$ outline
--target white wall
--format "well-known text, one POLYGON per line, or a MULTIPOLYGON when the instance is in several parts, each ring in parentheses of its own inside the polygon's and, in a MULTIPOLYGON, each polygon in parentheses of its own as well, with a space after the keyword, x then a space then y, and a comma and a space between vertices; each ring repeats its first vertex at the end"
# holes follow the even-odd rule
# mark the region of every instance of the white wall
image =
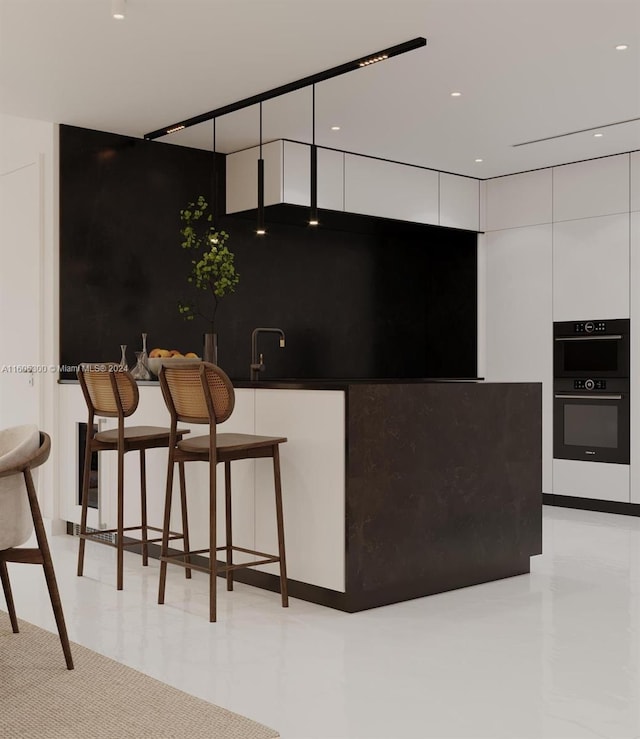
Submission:
MULTIPOLYGON (((40 174, 39 222, 42 258, 41 273, 42 303, 41 307, 42 329, 40 336, 28 337, 29 341, 38 342, 39 361, 44 365, 59 365, 58 287, 59 260, 58 251, 58 126, 53 123, 0 115, 0 174, 6 174, 30 166, 37 166, 40 174)), ((40 413, 39 423, 41 428, 52 436, 52 453, 50 459, 41 469, 39 480, 39 493, 43 515, 57 522, 58 516, 57 498, 55 494, 58 469, 56 449, 57 411, 57 377, 55 373, 47 372, 33 378, 38 385, 40 413)), ((12 260, 21 258, 20 244, 5 244, 0 269, 10 271, 12 260)), ((0 321, 20 322, 20 310, 8 315, 0 315, 0 321)), ((33 203, 24 205, 24 215, 33 218, 33 203)), ((10 364, 13 358, 1 357, 0 364, 10 364)), ((0 223, 0 239, 4 233, 0 223)))

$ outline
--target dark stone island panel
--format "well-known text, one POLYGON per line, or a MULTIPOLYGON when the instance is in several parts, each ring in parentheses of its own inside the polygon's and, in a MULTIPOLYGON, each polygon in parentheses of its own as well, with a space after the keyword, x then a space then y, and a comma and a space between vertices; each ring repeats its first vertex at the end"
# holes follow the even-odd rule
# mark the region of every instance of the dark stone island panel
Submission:
POLYGON ((347 435, 347 610, 355 611, 529 572, 529 557, 542 551, 541 384, 427 384, 351 385, 348 392, 347 435))

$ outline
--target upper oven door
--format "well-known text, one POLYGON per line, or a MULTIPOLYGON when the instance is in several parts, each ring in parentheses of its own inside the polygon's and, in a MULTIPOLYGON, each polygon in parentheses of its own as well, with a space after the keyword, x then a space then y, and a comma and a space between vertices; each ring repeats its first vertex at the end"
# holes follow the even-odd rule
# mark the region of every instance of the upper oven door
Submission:
POLYGON ((563 322, 554 324, 554 375, 555 379, 580 377, 629 378, 629 320, 622 320, 583 322, 563 322))

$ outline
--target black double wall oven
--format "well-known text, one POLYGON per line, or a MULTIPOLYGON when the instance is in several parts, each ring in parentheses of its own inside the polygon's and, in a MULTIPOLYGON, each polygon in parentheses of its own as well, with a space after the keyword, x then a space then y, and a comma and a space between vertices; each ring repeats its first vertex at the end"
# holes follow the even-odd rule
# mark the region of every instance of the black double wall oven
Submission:
POLYGON ((627 464, 630 460, 630 323, 627 319, 554 322, 554 458, 627 464))

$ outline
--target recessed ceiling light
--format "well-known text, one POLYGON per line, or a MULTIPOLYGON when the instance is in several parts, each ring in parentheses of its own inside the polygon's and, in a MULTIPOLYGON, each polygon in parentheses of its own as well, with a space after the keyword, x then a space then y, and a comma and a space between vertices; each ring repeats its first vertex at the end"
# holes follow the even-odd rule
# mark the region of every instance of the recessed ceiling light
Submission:
POLYGON ((114 19, 121 20, 125 18, 125 0, 112 0, 112 16, 114 19))
POLYGON ((482 163, 483 161, 483 159, 481 158, 476 158, 475 161, 477 163, 482 163))
POLYGON ((338 131, 342 128, 340 126, 334 125, 335 126, 331 126, 331 130, 334 131, 338 131))
POLYGON ((453 91, 455 92, 451 92, 451 96, 454 97, 460 97, 462 93, 458 91, 453 91))
POLYGON ((594 136, 594 137, 598 138, 603 137, 604 134, 602 133, 597 133, 593 134, 594 136))
POLYGON ((616 50, 624 50, 628 49, 628 45, 626 44, 620 44, 615 47, 616 50))

